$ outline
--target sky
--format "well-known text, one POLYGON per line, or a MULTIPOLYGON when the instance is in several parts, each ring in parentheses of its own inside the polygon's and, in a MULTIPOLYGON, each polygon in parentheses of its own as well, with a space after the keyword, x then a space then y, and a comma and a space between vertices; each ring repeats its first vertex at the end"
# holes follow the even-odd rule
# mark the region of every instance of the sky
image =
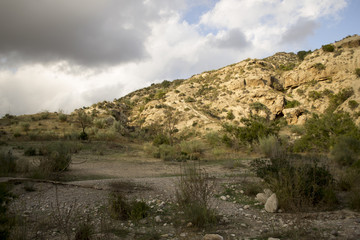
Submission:
POLYGON ((219 68, 249 58, 263 58, 281 51, 292 52, 303 50, 313 50, 348 36, 360 33, 360 0, 354 0, 170 0, 27 0, 0 0, 0 117, 8 113, 14 115, 29 114, 45 111, 62 111, 69 113, 75 109, 105 100, 110 101, 121 97, 133 91, 162 81, 188 78, 195 74, 219 68))

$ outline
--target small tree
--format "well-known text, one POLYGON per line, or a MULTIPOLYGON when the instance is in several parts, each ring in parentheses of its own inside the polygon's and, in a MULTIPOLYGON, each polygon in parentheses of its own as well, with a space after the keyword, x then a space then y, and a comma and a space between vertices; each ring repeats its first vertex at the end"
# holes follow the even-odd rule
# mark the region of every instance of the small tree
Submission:
POLYGON ((85 131, 86 127, 88 127, 92 125, 92 120, 91 116, 87 115, 85 111, 82 109, 80 109, 77 113, 76 119, 77 123, 81 126, 82 130, 82 134, 81 132, 80 137, 82 140, 86 140, 88 137, 85 131))
POLYGON ((168 109, 165 112, 164 130, 168 136, 171 145, 172 145, 174 141, 173 136, 178 130, 176 127, 176 125, 178 122, 179 112, 174 112, 168 109))

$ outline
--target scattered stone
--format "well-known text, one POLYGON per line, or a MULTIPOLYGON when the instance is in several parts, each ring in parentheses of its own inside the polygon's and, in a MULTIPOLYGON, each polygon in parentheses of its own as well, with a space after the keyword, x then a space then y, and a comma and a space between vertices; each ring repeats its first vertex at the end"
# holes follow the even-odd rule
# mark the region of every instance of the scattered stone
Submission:
POLYGON ((206 234, 203 238, 202 240, 223 240, 223 237, 217 234, 206 234))
POLYGON ((180 237, 186 237, 187 235, 187 233, 182 233, 181 232, 180 237))
POLYGON ((268 240, 281 240, 279 238, 275 238, 269 237, 268 240))
POLYGON ((265 204, 267 200, 273 193, 270 189, 264 189, 263 193, 259 193, 257 194, 255 199, 261 203, 265 204))
POLYGON ((265 210, 270 213, 275 213, 278 209, 278 201, 277 197, 275 193, 273 193, 267 200, 265 204, 265 210))
POLYGON ((161 223, 162 221, 160 216, 156 216, 155 219, 156 224, 157 223, 161 223))
POLYGON ((243 208, 244 210, 245 208, 245 210, 250 208, 250 206, 249 205, 245 205, 243 208))
POLYGON ((227 197, 225 196, 221 196, 220 199, 224 201, 228 200, 227 199, 227 197))
POLYGON ((265 193, 259 193, 257 194, 255 199, 259 202, 265 204, 268 198, 265 193))
POLYGON ((189 222, 187 225, 187 227, 192 227, 193 226, 192 222, 189 222))

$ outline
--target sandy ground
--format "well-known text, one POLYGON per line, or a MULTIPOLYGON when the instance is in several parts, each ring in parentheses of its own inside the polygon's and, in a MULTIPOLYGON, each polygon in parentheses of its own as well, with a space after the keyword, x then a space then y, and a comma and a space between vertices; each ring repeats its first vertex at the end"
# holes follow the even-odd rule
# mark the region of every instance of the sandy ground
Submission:
MULTIPOLYGON (((86 153, 74 155, 73 162, 68 172, 64 173, 66 178, 76 180, 61 183, 49 182, 38 182, 31 180, 10 181, 14 184, 13 192, 18 196, 12 203, 11 210, 20 220, 17 228, 13 229, 12 235, 15 240, 21 236, 25 239, 67 239, 65 232, 68 231, 73 240, 79 224, 87 219, 93 230, 92 239, 201 239, 207 233, 218 233, 226 239, 267 239, 272 236, 281 239, 360 239, 360 214, 346 209, 335 211, 294 214, 286 213, 268 213, 259 205, 235 202, 230 196, 226 201, 219 199, 224 193, 224 184, 232 185, 240 190, 244 181, 251 178, 246 168, 229 169, 219 162, 211 163, 203 163, 200 167, 216 178, 217 186, 214 196, 211 201, 214 208, 220 217, 219 224, 210 228, 200 229, 193 227, 181 217, 183 213, 176 208, 175 193, 176 187, 183 164, 163 161, 158 159, 146 158, 137 153, 125 155, 121 154, 97 155, 86 153), (127 199, 141 199, 148 203, 152 210, 150 215, 142 221, 136 222, 115 220, 109 217, 108 211, 109 193, 115 189, 123 193, 127 199), (158 238, 151 238, 154 231, 158 234, 158 238)), ((3 177, 2 181, 8 181, 3 177)))

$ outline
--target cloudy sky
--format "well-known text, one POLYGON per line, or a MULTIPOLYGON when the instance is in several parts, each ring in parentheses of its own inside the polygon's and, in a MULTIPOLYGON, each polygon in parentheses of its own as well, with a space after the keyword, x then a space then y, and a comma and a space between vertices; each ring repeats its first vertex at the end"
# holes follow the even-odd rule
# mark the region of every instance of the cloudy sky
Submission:
POLYGON ((101 101, 118 98, 134 90, 165 80, 187 78, 194 74, 228 65, 249 58, 261 58, 269 56, 279 51, 296 52, 300 50, 313 50, 346 36, 360 33, 360 1, 356 0, 173 0, 7 0, 0 0, 0 117, 7 113, 16 115, 34 113, 46 110, 55 111, 61 109, 68 113, 74 109, 101 101))

